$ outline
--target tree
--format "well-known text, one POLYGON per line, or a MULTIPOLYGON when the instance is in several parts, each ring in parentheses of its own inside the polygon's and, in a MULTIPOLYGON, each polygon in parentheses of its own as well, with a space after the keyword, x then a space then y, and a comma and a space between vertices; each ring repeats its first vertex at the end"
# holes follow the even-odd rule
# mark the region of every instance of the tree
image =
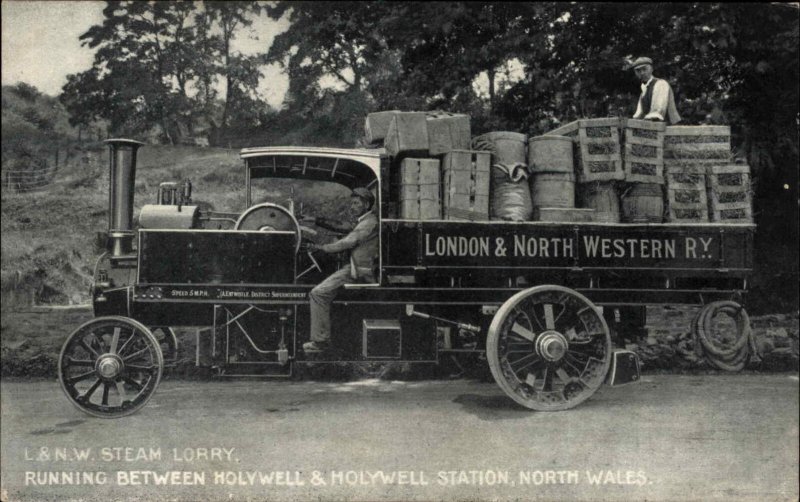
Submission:
POLYGON ((249 26, 253 23, 249 16, 254 13, 259 13, 262 7, 256 2, 231 1, 227 2, 209 2, 205 5, 210 18, 216 21, 221 33, 216 39, 216 51, 221 57, 221 64, 217 67, 220 74, 224 76, 226 84, 226 94, 221 121, 221 125, 224 130, 228 125, 232 102, 242 97, 249 97, 257 86, 261 75, 258 66, 262 56, 245 56, 232 51, 231 44, 240 28, 249 26))
POLYGON ((223 128, 228 124, 232 100, 251 98, 259 80, 258 57, 246 57, 232 52, 231 45, 239 29, 252 23, 248 17, 261 9, 255 2, 209 2, 202 4, 187 2, 135 2, 107 1, 102 24, 92 27, 79 38, 83 44, 96 50, 93 69, 68 77, 63 100, 77 121, 81 123, 98 116, 109 119, 113 130, 142 134, 158 124, 165 140, 172 143, 175 139, 176 124, 184 124, 191 131, 197 108, 211 124, 217 92, 215 86, 218 76, 224 76, 227 86, 221 124, 223 128), (83 88, 88 90, 85 96, 81 95, 83 88))

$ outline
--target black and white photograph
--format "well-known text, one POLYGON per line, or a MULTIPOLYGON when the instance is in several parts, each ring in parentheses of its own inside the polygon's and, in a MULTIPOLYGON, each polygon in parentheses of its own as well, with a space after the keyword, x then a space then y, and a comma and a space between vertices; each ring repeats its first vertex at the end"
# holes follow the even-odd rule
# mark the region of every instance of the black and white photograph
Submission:
POLYGON ((2 8, 2 98, 0 382, 0 502, 223 501, 797 501, 800 497, 799 317, 800 313, 800 3, 260 1, 3 0, 2 8))

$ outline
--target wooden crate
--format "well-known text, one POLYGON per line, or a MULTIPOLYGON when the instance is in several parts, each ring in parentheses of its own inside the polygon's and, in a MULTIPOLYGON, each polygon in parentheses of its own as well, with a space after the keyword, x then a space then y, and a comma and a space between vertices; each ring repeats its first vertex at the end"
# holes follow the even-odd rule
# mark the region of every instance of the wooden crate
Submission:
POLYGON ((442 208, 444 220, 461 221, 489 221, 490 163, 491 153, 483 151, 455 150, 444 155, 442 162, 442 208))
POLYGON ((596 222, 596 210, 587 208, 559 208, 533 207, 533 221, 556 222, 596 222))
POLYGON ((618 118, 600 118, 596 119, 584 119, 572 122, 549 132, 545 135, 559 135, 572 137, 575 144, 575 162, 580 182, 621 180, 625 179, 625 173, 623 169, 619 129, 623 124, 624 119, 618 118))
POLYGON ((710 166, 707 170, 707 182, 709 209, 711 220, 717 222, 739 222, 743 223, 752 222, 752 211, 750 169, 748 165, 725 165, 723 166, 710 166))
POLYGON ((666 168, 667 206, 667 222, 699 222, 708 221, 708 207, 706 189, 706 179, 705 168, 701 166, 695 166, 681 167, 674 166, 666 168))
POLYGON ((428 135, 426 114, 422 112, 401 112, 393 115, 390 122, 384 141, 384 146, 388 154, 393 157, 414 157, 412 156, 422 157, 428 155, 428 135))
POLYGON ((425 220, 441 220, 440 173, 440 161, 435 159, 404 158, 400 166, 399 198, 398 196, 400 219, 425 220))
POLYGON ((666 167, 700 165, 704 166, 729 164, 731 157, 730 126, 668 126, 665 131, 664 144, 664 162, 666 167))
POLYGON ((663 174, 664 164, 663 154, 666 123, 641 120, 627 119, 624 122, 624 163, 625 178, 626 182, 664 184, 663 174))
POLYGON ((367 144, 372 144, 378 142, 382 142, 385 138, 389 128, 390 123, 395 114, 400 113, 400 110, 390 110, 388 111, 381 111, 368 114, 365 123, 365 140, 367 144))
POLYGON ((469 115, 438 111, 427 112, 428 149, 430 156, 436 156, 444 154, 454 150, 469 150, 471 145, 471 136, 470 119, 469 115))

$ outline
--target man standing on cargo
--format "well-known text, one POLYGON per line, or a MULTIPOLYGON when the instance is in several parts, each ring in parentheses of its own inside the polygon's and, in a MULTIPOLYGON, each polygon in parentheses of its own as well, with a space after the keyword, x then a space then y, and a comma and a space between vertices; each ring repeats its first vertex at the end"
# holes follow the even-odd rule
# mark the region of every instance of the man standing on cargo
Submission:
POLYGON ((639 99, 636 112, 632 118, 657 121, 665 121, 669 124, 675 124, 681 121, 675 103, 674 94, 668 82, 653 76, 652 59, 645 57, 638 57, 631 65, 640 81, 642 93, 639 99))
POLYGON ((330 342, 330 306, 338 291, 344 284, 352 282, 375 282, 373 266, 378 255, 378 219, 372 211, 375 201, 374 195, 367 188, 357 188, 352 191, 350 211, 358 219, 355 227, 344 237, 331 243, 320 246, 312 244, 308 247, 310 251, 320 250, 327 253, 336 253, 350 249, 350 263, 330 276, 310 291, 311 341, 304 344, 303 348, 306 353, 314 353, 326 350, 330 342))

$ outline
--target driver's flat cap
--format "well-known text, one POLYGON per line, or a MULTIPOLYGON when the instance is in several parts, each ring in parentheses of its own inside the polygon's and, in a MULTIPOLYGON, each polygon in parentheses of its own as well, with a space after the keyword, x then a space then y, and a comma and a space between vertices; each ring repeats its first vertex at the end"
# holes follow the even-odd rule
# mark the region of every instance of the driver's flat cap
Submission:
POLYGON ((652 65, 653 63, 651 58, 645 57, 640 57, 636 59, 631 63, 631 69, 635 69, 641 66, 648 65, 652 65))
POLYGON ((359 187, 352 190, 351 196, 360 198, 369 204, 370 208, 375 204, 375 198, 371 191, 366 188, 359 187))

